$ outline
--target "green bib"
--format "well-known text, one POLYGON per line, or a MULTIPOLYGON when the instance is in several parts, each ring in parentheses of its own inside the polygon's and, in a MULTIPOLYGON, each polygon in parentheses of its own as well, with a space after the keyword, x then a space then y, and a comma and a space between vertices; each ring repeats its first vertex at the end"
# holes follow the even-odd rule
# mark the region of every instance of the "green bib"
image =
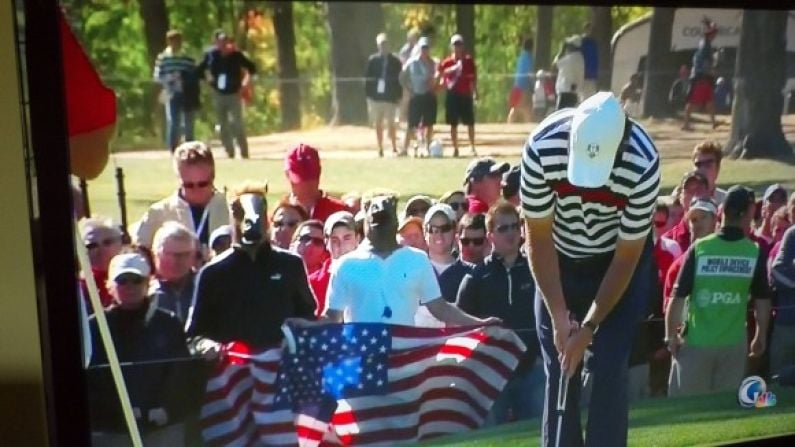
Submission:
POLYGON ((747 237, 736 241, 727 241, 713 234, 695 242, 694 248, 696 269, 692 294, 688 298, 688 311, 686 341, 689 345, 706 347, 731 346, 742 343, 746 337, 746 318, 751 284, 759 254, 759 247, 747 237))

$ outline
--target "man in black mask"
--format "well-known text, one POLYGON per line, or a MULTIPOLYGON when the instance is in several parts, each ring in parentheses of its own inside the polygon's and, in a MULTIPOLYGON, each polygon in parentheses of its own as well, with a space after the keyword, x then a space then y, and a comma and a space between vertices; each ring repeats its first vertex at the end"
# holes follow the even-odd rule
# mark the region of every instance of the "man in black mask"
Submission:
POLYGON ((271 245, 267 238, 268 231, 266 194, 267 188, 246 185, 233 192, 230 197, 230 222, 233 228, 233 240, 232 249, 226 251, 202 268, 198 274, 194 299, 195 305, 186 325, 189 345, 193 352, 203 355, 207 358, 215 358, 228 343, 239 342, 256 349, 278 344, 282 339, 280 327, 286 318, 293 317, 314 318, 315 300, 309 287, 301 257, 271 245))
MULTIPOLYGON (((416 313, 420 305, 424 305, 434 317, 450 326, 491 324, 501 322, 496 318, 480 319, 465 313, 442 298, 438 283, 432 266, 427 255, 422 251, 409 247, 400 246, 396 241, 398 222, 396 207, 397 201, 395 196, 381 195, 373 198, 365 204, 365 240, 356 250, 343 256, 332 269, 327 296, 328 308, 320 324, 329 322, 364 323, 381 323, 414 326, 416 313)), ((294 324, 306 326, 314 324, 303 320, 291 319, 294 324)))

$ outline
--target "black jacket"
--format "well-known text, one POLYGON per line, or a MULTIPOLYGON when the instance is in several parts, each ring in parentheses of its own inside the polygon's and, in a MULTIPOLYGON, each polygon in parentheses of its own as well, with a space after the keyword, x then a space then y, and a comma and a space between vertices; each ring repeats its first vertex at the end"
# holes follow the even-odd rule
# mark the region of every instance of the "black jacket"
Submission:
POLYGON ((367 98, 377 101, 390 102, 397 103, 401 99, 403 91, 399 81, 399 76, 402 69, 402 65, 399 59, 391 53, 383 57, 380 53, 375 53, 369 57, 366 69, 365 91, 367 98), (383 78, 385 82, 383 93, 378 93, 377 88, 378 84, 378 80, 383 78), (385 77, 383 68, 384 58, 387 57, 387 63, 385 77))
MULTIPOLYGON (((148 410, 160 407, 166 410, 170 424, 182 421, 186 410, 182 402, 185 390, 182 386, 190 363, 184 361, 189 355, 181 322, 173 313, 151 306, 148 301, 138 309, 127 310, 117 306, 107 309, 105 315, 120 363, 137 361, 138 365, 122 366, 122 372, 132 405, 141 409, 143 420, 139 422, 144 430, 155 428, 146 421, 148 410), (181 359, 182 361, 167 363, 141 364, 140 362, 165 359, 181 359)), ((92 316, 89 321, 92 340, 93 352, 88 375, 88 390, 92 430, 118 432, 127 431, 121 407, 109 367, 95 367, 99 365, 107 365, 108 361, 99 333, 96 317, 92 316)))
POLYGON ((253 62, 239 51, 234 51, 223 56, 217 48, 212 48, 205 52, 203 59, 197 68, 198 77, 203 78, 208 69, 214 80, 211 84, 213 89, 224 94, 230 94, 239 92, 242 82, 242 69, 244 68, 253 76, 256 72, 256 68, 253 62), (219 78, 222 74, 226 75, 225 84, 223 88, 219 88, 218 82, 219 78))
POLYGON ((459 258, 441 274, 437 274, 437 278, 443 298, 451 303, 455 303, 460 285, 464 277, 471 272, 475 267, 475 265, 462 260, 459 258))
POLYGON ((255 261, 238 246, 224 252, 203 267, 197 276, 193 312, 187 324, 187 336, 206 338, 222 343, 240 341, 256 348, 264 348, 280 343, 283 337, 280 327, 287 317, 301 317, 314 320, 315 298, 309 286, 305 267, 300 257, 285 250, 265 244, 260 247, 255 261))
POLYGON ((531 367, 540 351, 538 339, 535 330, 534 300, 535 294, 535 284, 529 268, 528 259, 520 254, 511 268, 507 270, 498 254, 492 254, 485 258, 482 264, 477 265, 471 273, 465 276, 458 291, 457 304, 463 311, 480 318, 495 316, 502 319, 506 327, 515 330, 527 347, 525 356, 520 363, 519 368, 531 367))

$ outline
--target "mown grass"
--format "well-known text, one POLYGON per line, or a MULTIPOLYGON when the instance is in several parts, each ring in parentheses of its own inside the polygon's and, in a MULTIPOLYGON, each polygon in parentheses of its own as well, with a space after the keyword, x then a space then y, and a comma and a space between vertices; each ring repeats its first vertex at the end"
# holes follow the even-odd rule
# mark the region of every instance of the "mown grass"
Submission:
MULTIPOLYGON (((402 199, 421 193, 436 197, 448 190, 461 188, 464 172, 469 160, 464 158, 426 159, 344 159, 329 158, 322 161, 321 188, 338 196, 350 191, 363 191, 378 187, 388 188, 399 192, 402 199)), ((126 155, 113 159, 100 177, 89 182, 89 195, 92 214, 99 214, 120 220, 114 166, 123 167, 129 224, 138 219, 151 203, 171 193, 177 185, 169 159, 126 155)), ((289 192, 289 186, 284 176, 282 161, 273 159, 231 160, 221 158, 217 162, 216 184, 220 189, 248 179, 269 181, 269 199, 272 203, 289 192)), ((795 186, 795 166, 766 160, 740 161, 725 160, 719 180, 722 187, 741 182, 761 192, 769 184, 775 182, 784 183, 791 191, 795 186)), ((662 191, 667 194, 690 167, 689 161, 681 159, 663 160, 662 191)), ((519 163, 519 155, 501 158, 513 164, 519 163)))
MULTIPOLYGON (((776 407, 760 409, 743 409, 736 403, 736 393, 666 399, 652 399, 639 402, 632 406, 630 412, 628 442, 629 446, 656 446, 660 447, 705 445, 770 436, 795 433, 795 389, 773 388, 779 402, 776 407)), ((484 429, 464 434, 439 438, 424 445, 456 447, 490 447, 535 446, 540 444, 540 420, 518 422, 490 429, 484 429)), ((583 428, 587 413, 583 412, 583 428)))

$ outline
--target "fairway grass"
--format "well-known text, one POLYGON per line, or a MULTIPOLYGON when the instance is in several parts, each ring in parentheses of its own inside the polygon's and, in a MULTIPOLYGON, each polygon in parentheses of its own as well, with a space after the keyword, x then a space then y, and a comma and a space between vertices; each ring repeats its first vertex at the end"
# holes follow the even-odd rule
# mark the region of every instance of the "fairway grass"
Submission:
MULTIPOLYGON (((677 446, 712 445, 720 442, 744 440, 761 437, 795 433, 795 390, 774 387, 773 391, 777 395, 778 403, 776 407, 760 409, 743 409, 737 404, 735 393, 668 399, 651 399, 642 401, 632 406, 630 412, 628 445, 633 446, 657 446, 662 447, 677 446)), ((540 444, 540 420, 535 419, 437 439, 422 445, 457 447, 487 447, 536 446, 540 444)), ((585 411, 582 418, 585 427, 585 411)))
MULTIPOLYGON (((336 196, 352 191, 362 192, 372 188, 381 187, 397 191, 403 200, 415 194, 426 194, 437 199, 444 191, 462 188, 464 172, 470 160, 465 158, 421 159, 363 158, 349 159, 330 158, 322 160, 321 188, 336 196)), ((113 156, 104 172, 96 179, 88 182, 91 214, 111 217, 120 222, 115 175, 115 166, 121 167, 124 173, 128 219, 130 225, 140 218, 150 204, 172 193, 178 184, 169 159, 127 154, 118 157, 113 156)), ((283 171, 283 160, 272 159, 230 160, 222 158, 216 161, 216 185, 220 190, 245 180, 269 180, 268 198, 271 204, 290 192, 283 171)), ((795 166, 764 160, 742 161, 724 160, 718 184, 725 187, 740 182, 753 188, 760 194, 768 184, 776 182, 784 184, 791 192, 795 187, 795 166)), ((688 159, 663 160, 662 192, 667 194, 691 166, 688 159)), ((513 164, 520 162, 519 154, 498 159, 513 164)))

